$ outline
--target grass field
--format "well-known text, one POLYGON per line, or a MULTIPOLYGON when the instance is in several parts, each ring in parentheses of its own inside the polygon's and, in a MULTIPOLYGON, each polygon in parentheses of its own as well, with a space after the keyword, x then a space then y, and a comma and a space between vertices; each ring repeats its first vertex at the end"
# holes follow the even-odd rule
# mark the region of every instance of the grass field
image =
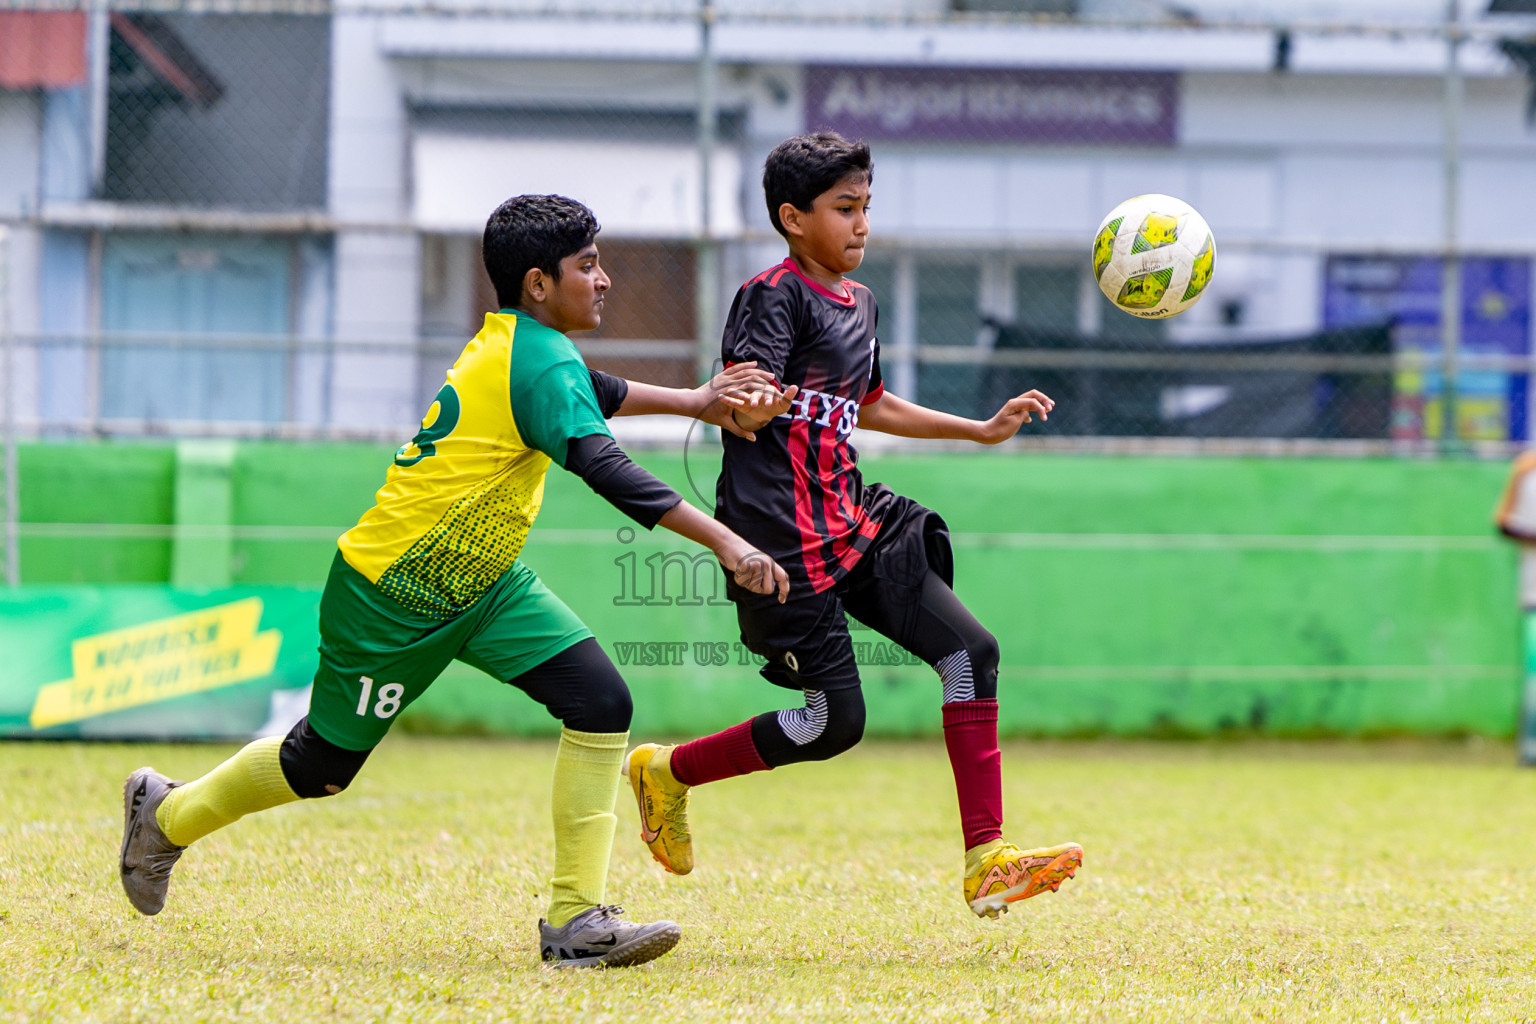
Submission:
POLYGON ((553 744, 424 739, 392 737, 343 798, 276 809, 207 838, 182 859, 163 915, 143 920, 129 908, 115 877, 123 776, 143 762, 184 777, 207 769, 230 747, 0 744, 0 1018, 9 1021, 385 1020, 454 1021, 1355 1021, 1536 1020, 1536 773, 1515 768, 1508 745, 1445 743, 1297 744, 1013 744, 1004 748, 1011 833, 1023 842, 1081 840, 1087 853, 1079 878, 993 922, 975 920, 961 903, 957 816, 942 745, 869 743, 829 764, 794 767, 701 790, 694 799, 699 868, 688 878, 666 877, 637 842, 634 810, 623 800, 609 896, 639 918, 672 917, 686 928, 682 945, 647 967, 598 973, 541 970, 533 938, 548 873, 548 796, 553 744))

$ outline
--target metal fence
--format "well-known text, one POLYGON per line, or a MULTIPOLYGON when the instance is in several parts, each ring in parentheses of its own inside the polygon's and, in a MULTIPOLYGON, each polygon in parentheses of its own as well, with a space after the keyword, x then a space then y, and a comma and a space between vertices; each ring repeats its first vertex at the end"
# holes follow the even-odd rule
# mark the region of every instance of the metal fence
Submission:
POLYGON ((1020 443, 1089 447, 1184 444, 1199 450, 1504 451, 1527 440, 1532 324, 1531 172, 1536 170, 1531 78, 1536 24, 1513 5, 1405 4, 1394 22, 1295 22, 1283 6, 1241 22, 1101 2, 860 2, 829 15, 808 4, 716 3, 342 4, 187 2, 0 5, 0 222, 7 437, 187 435, 398 438, 409 434, 455 353, 496 299, 479 264, 476 228, 498 199, 521 191, 561 191, 589 201, 606 226, 599 243, 615 285, 602 328, 580 342, 591 364, 639 379, 688 386, 710 365, 735 284, 783 257, 756 184, 766 150, 787 134, 829 126, 870 140, 876 156, 874 228, 859 279, 879 298, 884 376, 893 391, 965 416, 986 417, 1010 394, 1037 386, 1059 400, 1050 424, 1020 443), (1130 193, 1181 193, 1207 215, 1220 253, 1209 295, 1170 321, 1140 321, 1110 306, 1095 287, 1087 252, 1100 216, 1130 193))

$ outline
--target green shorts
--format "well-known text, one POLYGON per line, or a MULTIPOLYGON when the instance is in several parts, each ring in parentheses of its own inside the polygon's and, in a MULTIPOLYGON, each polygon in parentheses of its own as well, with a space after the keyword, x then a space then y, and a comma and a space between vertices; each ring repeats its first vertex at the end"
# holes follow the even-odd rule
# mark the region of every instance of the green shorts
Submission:
POLYGON ((314 679, 309 712, 309 723, 322 738, 349 750, 369 750, 380 742, 400 712, 421 696, 453 659, 467 663, 505 683, 593 634, 570 609, 519 560, 471 607, 447 622, 410 611, 382 593, 337 552, 320 603, 320 664, 314 679))

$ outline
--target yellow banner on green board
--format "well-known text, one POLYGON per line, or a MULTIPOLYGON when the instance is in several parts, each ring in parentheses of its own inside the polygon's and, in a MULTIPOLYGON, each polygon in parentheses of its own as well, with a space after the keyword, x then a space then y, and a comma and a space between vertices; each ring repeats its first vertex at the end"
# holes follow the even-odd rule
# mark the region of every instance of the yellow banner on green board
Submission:
POLYGON ((303 714, 316 666, 318 589, 256 586, 193 589, 153 584, 104 585, 67 585, 0 588, 0 651, 5 652, 5 671, 0 674, 0 738, 22 737, 168 740, 233 739, 283 730, 303 714))
POLYGON ((255 596, 230 603, 76 639, 71 646, 74 677, 44 685, 38 692, 29 720, 32 728, 40 729, 264 677, 274 670, 283 635, 275 629, 257 632, 264 602, 255 596))

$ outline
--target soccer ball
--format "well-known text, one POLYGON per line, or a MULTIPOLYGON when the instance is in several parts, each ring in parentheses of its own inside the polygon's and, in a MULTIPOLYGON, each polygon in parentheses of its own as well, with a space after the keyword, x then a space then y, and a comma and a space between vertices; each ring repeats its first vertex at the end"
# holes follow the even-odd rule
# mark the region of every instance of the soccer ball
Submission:
POLYGON ((1114 208, 1100 225, 1093 243, 1093 269, 1100 288, 1110 301, 1129 314, 1145 318, 1165 318, 1179 313, 1196 303, 1210 281, 1215 265, 1215 244, 1209 227, 1200 214, 1182 200, 1159 194, 1145 194, 1128 199, 1114 208))

